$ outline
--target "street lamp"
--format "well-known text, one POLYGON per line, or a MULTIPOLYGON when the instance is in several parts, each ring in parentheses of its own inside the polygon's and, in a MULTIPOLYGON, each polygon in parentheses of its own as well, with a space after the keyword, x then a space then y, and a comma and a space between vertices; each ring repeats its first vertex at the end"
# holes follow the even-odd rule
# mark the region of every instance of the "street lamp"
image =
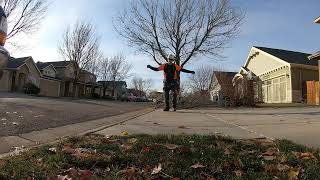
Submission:
POLYGON ((9 57, 9 53, 8 52, 4 47, 6 41, 7 35, 7 18, 4 11, 2 7, 0 5, 0 80, 2 77, 4 68, 7 66, 8 61, 9 57))

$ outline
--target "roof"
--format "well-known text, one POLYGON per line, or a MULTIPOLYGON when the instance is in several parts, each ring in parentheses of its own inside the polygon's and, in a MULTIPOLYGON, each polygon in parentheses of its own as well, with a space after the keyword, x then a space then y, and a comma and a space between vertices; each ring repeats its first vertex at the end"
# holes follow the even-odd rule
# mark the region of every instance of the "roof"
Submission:
POLYGON ((320 25, 320 16, 317 18, 316 18, 314 22, 317 23, 319 23, 320 25))
POLYGON ((65 67, 69 65, 70 63, 70 61, 55 61, 51 62, 45 62, 48 64, 52 64, 55 68, 60 67, 65 67))
POLYGON ((7 68, 12 69, 16 69, 23 65, 27 59, 31 58, 30 57, 26 57, 18 58, 10 57, 9 62, 8 60, 7 68))
POLYGON ((310 60, 320 60, 320 51, 317 52, 308 57, 310 60))
MULTIPOLYGON (((113 81, 98 81, 99 84, 105 84, 106 86, 114 84, 113 83, 113 81)), ((116 85, 117 86, 126 85, 126 82, 124 81, 115 81, 116 85)))
POLYGON ((218 71, 214 71, 214 75, 215 75, 219 83, 223 82, 225 84, 229 84, 231 83, 232 85, 232 80, 237 73, 238 72, 230 72, 218 71))
POLYGON ((291 64, 301 64, 305 65, 318 66, 318 62, 316 61, 310 61, 308 57, 312 54, 292 51, 286 50, 269 48, 265 47, 256 47, 255 45, 255 48, 259 49, 282 60, 287 62, 291 64))
POLYGON ((42 70, 51 65, 51 63, 47 62, 37 62, 36 64, 40 71, 41 70, 42 70))

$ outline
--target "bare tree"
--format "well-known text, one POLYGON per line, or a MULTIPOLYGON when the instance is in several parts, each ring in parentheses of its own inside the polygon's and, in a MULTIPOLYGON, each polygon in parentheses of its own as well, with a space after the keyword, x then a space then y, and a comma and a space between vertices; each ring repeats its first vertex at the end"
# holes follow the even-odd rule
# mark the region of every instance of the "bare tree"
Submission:
POLYGON ((126 60, 126 59, 123 55, 119 54, 119 55, 114 56, 109 59, 109 69, 108 67, 109 74, 109 79, 113 82, 112 89, 112 96, 115 96, 116 81, 121 81, 129 77, 130 75, 129 73, 132 67, 126 60))
POLYGON ((42 21, 45 17, 49 6, 49 4, 47 0, 2 0, 1 6, 2 6, 4 10, 7 17, 8 23, 8 28, 7 39, 9 40, 13 39, 16 35, 23 34, 27 34, 25 35, 31 34, 38 30, 40 25, 42 21))
POLYGON ((148 78, 145 79, 137 76, 133 78, 132 81, 133 88, 141 94, 138 95, 142 96, 143 94, 141 93, 147 94, 147 93, 150 89, 152 86, 152 80, 148 78))
POLYGON ((81 70, 90 70, 92 66, 93 62, 95 62, 101 55, 99 48, 100 44, 99 43, 100 39, 95 31, 95 27, 91 24, 87 22, 82 21, 82 22, 78 21, 72 28, 69 26, 63 35, 62 42, 58 48, 61 55, 66 61, 71 61, 74 65, 73 96, 76 96, 76 86, 80 78, 81 70))
POLYGON ((118 17, 114 20, 114 26, 119 35, 128 41, 129 45, 136 48, 140 52, 151 56, 156 63, 160 64, 166 59, 166 55, 170 53, 176 55, 177 64, 183 66, 195 57, 199 55, 203 55, 217 57, 221 57, 221 52, 235 35, 237 34, 244 15, 231 6, 229 0, 139 0, 134 0, 128 10, 126 10, 118 17))
POLYGON ((101 58, 98 64, 99 64, 98 71, 99 76, 100 80, 104 83, 102 83, 103 89, 103 97, 105 97, 107 88, 107 84, 105 82, 109 80, 110 80, 110 70, 109 72, 110 61, 108 57, 104 57, 102 58, 101 58))
POLYGON ((208 93, 210 84, 211 84, 211 81, 214 70, 214 68, 206 66, 202 66, 195 71, 198 72, 194 75, 189 77, 189 85, 193 92, 197 92, 201 94, 203 94, 208 93))

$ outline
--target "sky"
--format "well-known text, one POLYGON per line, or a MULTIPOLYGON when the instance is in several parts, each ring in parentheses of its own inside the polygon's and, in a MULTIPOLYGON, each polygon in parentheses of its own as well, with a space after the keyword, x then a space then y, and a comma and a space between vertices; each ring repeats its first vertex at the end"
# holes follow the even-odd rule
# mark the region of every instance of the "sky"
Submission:
MULTIPOLYGON (((245 62, 251 47, 254 46, 259 46, 297 51, 301 52, 312 53, 320 50, 320 25, 313 23, 314 19, 320 15, 319 9, 320 5, 320 0, 308 0, 304 1, 298 0, 231 0, 231 4, 245 13, 245 18, 241 28, 241 32, 228 46, 223 53, 224 58, 219 60, 211 58, 200 57, 187 64, 185 68, 195 70, 202 66, 210 66, 220 68, 229 71, 238 71, 245 62)), ((126 42, 118 36, 113 27, 113 18, 127 6, 130 0, 52 0, 47 16, 37 33, 24 39, 28 43, 28 47, 21 51, 10 52, 13 57, 32 56, 35 61, 58 61, 63 60, 59 55, 57 49, 63 33, 68 26, 73 24, 79 19, 83 19, 90 20, 96 27, 98 33, 102 36, 101 46, 102 50, 106 56, 112 56, 122 52, 133 66, 131 75, 146 78, 151 78, 153 81, 153 89, 161 90, 163 75, 159 72, 154 72, 147 69, 147 64, 156 65, 150 58, 136 53, 135 50, 126 45, 126 42)), ((189 75, 183 75, 182 78, 185 82, 189 75)))

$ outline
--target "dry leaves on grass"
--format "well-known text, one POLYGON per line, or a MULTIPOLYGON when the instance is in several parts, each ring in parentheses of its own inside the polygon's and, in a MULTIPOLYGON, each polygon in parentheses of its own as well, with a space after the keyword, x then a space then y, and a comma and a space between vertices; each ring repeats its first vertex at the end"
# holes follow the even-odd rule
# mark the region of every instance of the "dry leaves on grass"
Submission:
POLYGON ((306 160, 311 159, 317 159, 314 155, 313 153, 309 152, 304 153, 298 152, 292 152, 296 157, 302 159, 306 160))
POLYGON ((64 175, 56 175, 50 176, 46 179, 51 180, 71 180, 75 179, 86 180, 90 180, 94 174, 91 171, 87 170, 78 170, 74 168, 70 168, 69 170, 65 171, 62 174, 64 175))

